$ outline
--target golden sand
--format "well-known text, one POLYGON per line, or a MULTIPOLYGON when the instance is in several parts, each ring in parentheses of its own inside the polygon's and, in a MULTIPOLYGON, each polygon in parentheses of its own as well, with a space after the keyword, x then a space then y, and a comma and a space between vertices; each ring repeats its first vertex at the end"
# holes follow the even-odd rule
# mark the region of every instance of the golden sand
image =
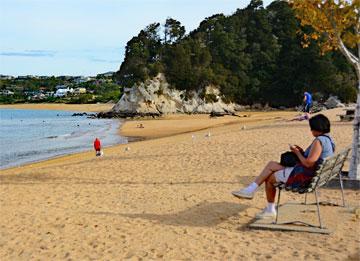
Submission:
POLYGON ((36 104, 30 103, 32 104, 16 104, 4 105, 0 105, 0 109, 4 108, 21 109, 43 110, 64 110, 68 111, 89 112, 96 112, 107 111, 111 109, 114 105, 115 104, 59 104, 53 103, 49 104, 47 103, 42 103, 36 104))
POLYGON ((295 112, 278 112, 249 112, 237 113, 237 116, 229 116, 210 118, 208 114, 190 115, 170 115, 156 119, 147 119, 128 121, 125 124, 121 129, 121 135, 129 137, 156 138, 175 135, 177 134, 194 132, 227 125, 236 124, 242 124, 242 128, 246 129, 246 127, 261 124, 265 124, 276 121, 292 118, 295 112), (141 124, 143 128, 139 128, 141 124))
MULTIPOLYGON (((335 231, 331 236, 303 233, 250 230, 248 226, 255 214, 265 206, 265 196, 261 189, 253 200, 240 200, 233 197, 230 192, 251 182, 267 161, 278 159, 281 152, 287 150, 288 143, 297 144, 304 147, 313 141, 307 122, 289 122, 285 121, 296 113, 273 112, 269 113, 253 113, 248 117, 228 117, 213 119, 203 116, 175 116, 160 120, 127 121, 122 129, 122 134, 152 139, 106 148, 104 157, 96 158, 93 152, 82 153, 0 172, 0 260, 121 260, 125 259, 138 260, 263 260, 271 258, 278 260, 289 258, 304 260, 337 260, 356 259, 359 252, 359 220, 356 213, 330 206, 321 207, 324 223, 335 231), (141 122, 145 128, 137 128, 141 122)), ((335 115, 342 112, 338 109, 324 112, 332 121, 332 134, 339 150, 351 144, 352 123, 340 123, 335 115)), ((340 194, 338 190, 321 189, 320 199, 338 201, 340 194)), ((344 194, 349 205, 358 207, 359 192, 348 190, 344 194)), ((301 196, 285 192, 281 201, 304 200, 301 196)))

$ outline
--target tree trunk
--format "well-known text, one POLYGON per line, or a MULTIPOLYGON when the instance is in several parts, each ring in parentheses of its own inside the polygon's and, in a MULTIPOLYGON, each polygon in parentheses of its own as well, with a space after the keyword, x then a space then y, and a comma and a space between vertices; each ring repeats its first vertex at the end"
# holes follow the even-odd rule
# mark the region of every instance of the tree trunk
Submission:
POLYGON ((360 126, 360 79, 357 80, 359 81, 358 86, 357 102, 356 106, 354 123, 353 128, 352 153, 350 163, 349 177, 353 179, 360 179, 360 163, 359 159, 360 155, 360 130, 359 132, 360 126))
POLYGON ((353 65, 357 76, 358 81, 357 100, 355 112, 355 116, 353 128, 352 154, 351 157, 350 164, 349 177, 353 179, 360 179, 360 164, 359 166, 360 160, 359 161, 360 153, 360 139, 359 137, 360 133, 359 128, 360 130, 360 60, 360 44, 358 44, 358 52, 359 58, 354 55, 346 48, 339 35, 337 35, 339 43, 339 48, 342 53, 348 61, 349 63, 353 65))

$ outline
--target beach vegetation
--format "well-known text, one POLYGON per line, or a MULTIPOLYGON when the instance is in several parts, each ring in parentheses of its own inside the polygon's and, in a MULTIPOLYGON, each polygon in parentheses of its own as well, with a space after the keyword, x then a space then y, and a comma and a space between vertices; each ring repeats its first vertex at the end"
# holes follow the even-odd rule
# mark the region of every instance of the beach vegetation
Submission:
POLYGON ((209 93, 204 95, 204 100, 205 98, 206 103, 210 103, 217 102, 218 100, 218 99, 217 95, 216 95, 212 93, 209 93))

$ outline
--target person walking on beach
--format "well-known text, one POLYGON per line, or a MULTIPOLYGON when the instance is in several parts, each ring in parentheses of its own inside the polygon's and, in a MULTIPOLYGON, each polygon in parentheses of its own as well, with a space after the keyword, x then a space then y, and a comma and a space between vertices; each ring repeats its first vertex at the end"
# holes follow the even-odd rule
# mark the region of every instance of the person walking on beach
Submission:
POLYGON ((304 97, 303 101, 305 105, 304 104, 304 109, 302 110, 306 113, 310 113, 310 110, 312 106, 312 95, 308 92, 304 92, 304 97))
POLYGON ((96 154, 96 156, 102 156, 103 154, 101 150, 101 143, 99 139, 97 137, 94 141, 94 147, 96 154))
POLYGON ((300 162, 293 167, 286 167, 275 161, 270 161, 250 185, 238 191, 233 191, 232 195, 239 198, 252 199, 260 186, 265 182, 265 189, 267 201, 267 207, 255 216, 259 219, 268 218, 272 218, 276 216, 275 200, 276 192, 275 184, 280 183, 280 182, 289 185, 293 184, 300 179, 302 180, 301 186, 306 186, 306 182, 310 182, 315 173, 317 167, 325 158, 334 155, 335 145, 333 140, 330 136, 330 122, 326 116, 320 114, 310 118, 309 123, 312 134, 315 138, 309 147, 302 153, 303 151, 299 146, 293 145, 290 148, 292 152, 296 154, 300 162))

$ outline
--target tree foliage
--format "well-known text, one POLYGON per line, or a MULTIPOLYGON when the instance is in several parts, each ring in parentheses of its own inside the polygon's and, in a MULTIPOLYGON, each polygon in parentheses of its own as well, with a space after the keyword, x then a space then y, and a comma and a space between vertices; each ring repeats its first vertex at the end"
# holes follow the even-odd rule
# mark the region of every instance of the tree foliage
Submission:
POLYGON ((360 42, 360 37, 359 33, 360 25, 360 0, 355 0, 351 1, 345 0, 336 0, 338 1, 330 0, 325 1, 323 0, 290 0, 289 2, 296 11, 297 15, 301 22, 301 25, 314 27, 314 31, 309 34, 303 34, 304 41, 303 44, 305 47, 309 45, 311 39, 320 40, 318 42, 321 48, 322 52, 325 52, 339 49, 339 46, 343 43, 351 48, 355 48, 360 42))
POLYGON ((161 69, 161 65, 159 61, 162 47, 160 39, 158 34, 160 27, 160 23, 153 23, 148 26, 138 34, 138 36, 132 38, 127 44, 125 52, 125 60, 122 64, 117 74, 118 79, 120 79, 120 84, 125 86, 129 86, 139 81, 143 81, 150 77, 155 76, 161 69))
POLYGON ((182 39, 185 34, 185 27, 181 25, 182 24, 178 21, 174 19, 170 18, 168 18, 165 23, 164 28, 165 26, 164 33, 164 43, 167 44, 176 43, 182 39))
MULTIPOLYGON (((233 15, 216 14, 203 20, 197 29, 185 36, 185 29, 180 22, 168 17, 164 25, 163 34, 159 23, 152 24, 141 31, 139 35, 130 40, 126 48, 125 59, 117 74, 118 81, 125 87, 132 87, 135 83, 143 81, 154 76, 160 72, 164 73, 172 87, 188 91, 195 90, 203 90, 206 85, 218 85, 225 100, 243 104, 266 103, 272 106, 292 106, 301 102, 303 90, 307 90, 316 93, 325 98, 331 94, 336 95, 346 102, 355 100, 356 89, 356 77, 352 68, 334 47, 325 55, 320 54, 324 45, 309 45, 305 50, 300 42, 307 44, 314 42, 322 37, 311 27, 297 18, 291 6, 284 1, 276 0, 265 9, 261 0, 252 0, 246 8, 237 10, 233 15), (306 35, 307 43, 302 35, 306 35)), ((350 29, 343 33, 347 39, 354 39, 350 29)), ((349 21, 351 16, 349 10, 349 21)))

